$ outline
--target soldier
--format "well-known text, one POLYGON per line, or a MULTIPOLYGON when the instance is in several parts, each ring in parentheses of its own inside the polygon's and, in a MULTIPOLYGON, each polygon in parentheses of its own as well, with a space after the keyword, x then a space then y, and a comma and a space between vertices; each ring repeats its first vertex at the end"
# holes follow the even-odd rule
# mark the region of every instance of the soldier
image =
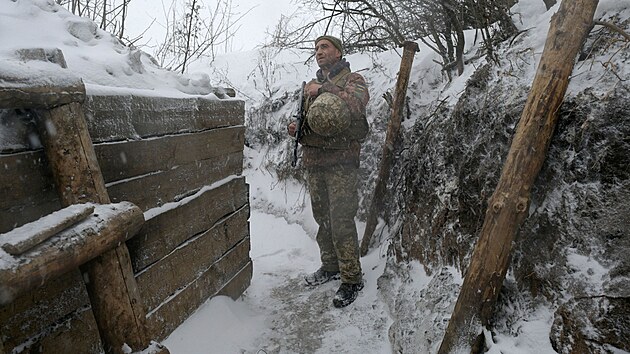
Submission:
MULTIPOLYGON (((319 67, 315 78, 305 86, 305 118, 300 142, 303 152, 303 164, 305 168, 314 218, 319 226, 316 239, 320 248, 321 266, 317 271, 305 277, 306 283, 312 287, 341 277, 341 284, 333 300, 334 307, 345 307, 355 300, 363 286, 357 230, 354 220, 358 207, 357 180, 361 143, 370 129, 366 120, 366 105, 369 99, 369 93, 364 79, 360 74, 351 72, 349 63, 343 57, 342 43, 337 37, 324 35, 315 39, 316 60, 319 67)), ((288 125, 289 134, 295 137, 296 125, 294 121, 288 125)))

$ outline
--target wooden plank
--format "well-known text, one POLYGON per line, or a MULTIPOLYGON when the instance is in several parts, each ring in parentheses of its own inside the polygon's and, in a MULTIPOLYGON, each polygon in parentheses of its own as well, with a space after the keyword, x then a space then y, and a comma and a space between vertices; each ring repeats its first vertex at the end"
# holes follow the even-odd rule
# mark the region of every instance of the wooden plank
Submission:
POLYGON ((196 310, 204 301, 220 292, 229 282, 245 268, 251 265, 251 261, 249 257, 250 243, 249 237, 240 243, 222 258, 217 262, 210 266, 201 276, 158 307, 148 314, 147 323, 152 337, 160 339, 164 338, 169 334, 196 310))
POLYGON ((40 333, 45 332, 48 327, 82 307, 89 307, 89 299, 83 281, 82 275, 77 269, 59 277, 53 282, 48 282, 41 287, 33 290, 15 299, 10 305, 0 306, 0 332, 3 336, 5 348, 12 348, 18 346, 29 338, 33 337, 40 333))
POLYGON ((34 85, 27 83, 14 84, 10 87, 0 86, 0 109, 11 108, 11 109, 22 108, 29 108, 27 109, 39 108, 46 109, 74 102, 82 102, 85 98, 85 87, 81 81, 76 82, 60 86, 34 85))
POLYGON ((138 273, 149 265, 161 259, 191 237, 209 229, 220 219, 236 211, 248 203, 248 189, 244 177, 239 177, 213 189, 205 191, 198 196, 174 209, 170 209, 152 218, 148 218, 139 233, 127 242, 131 256, 134 273, 138 273))
POLYGON ((153 172, 169 170, 173 167, 241 151, 243 151, 245 127, 240 126, 217 129, 196 133, 173 135, 137 141, 97 144, 95 150, 104 178, 107 183, 153 172))
POLYGON ((142 212, 137 206, 127 202, 117 204, 101 205, 96 206, 96 212, 83 222, 56 235, 47 242, 22 255, 13 258, 14 265, 10 263, 0 269, 0 304, 5 304, 10 302, 18 295, 38 286, 82 265, 91 260, 116 247, 137 232, 145 221, 142 212))
POLYGON ((17 203, 22 205, 37 204, 47 201, 58 200, 49 165, 43 151, 39 150, 12 154, 0 155, 0 196, 0 209, 9 209, 17 203))
POLYGON ((51 172, 43 152, 44 151, 33 151, 0 155, 0 196, 0 232, 4 233, 24 224, 35 220, 54 211, 58 210, 62 207, 56 192, 51 172))
POLYGON ((36 220, 44 216, 62 208, 62 206, 58 198, 48 201, 42 201, 36 204, 34 202, 23 205, 17 203, 9 208, 7 209, 0 209, 0 232, 8 232, 14 228, 36 220))
POLYGON ((136 276, 137 281, 145 306, 149 311, 155 308, 173 294, 197 278, 199 274, 208 269, 209 265, 214 263, 239 242, 249 236, 249 207, 245 206, 237 212, 218 222, 209 230, 197 236, 174 251, 136 276))
POLYGON ((29 340, 29 344, 27 352, 40 353, 68 353, 70 349, 72 353, 99 354, 103 353, 103 346, 98 331, 97 325, 90 307, 84 307, 79 309, 71 315, 54 324, 38 336, 29 340))
POLYGON ((132 111, 142 113, 132 115, 133 124, 140 137, 156 136, 186 131, 196 131, 244 124, 244 101, 238 100, 227 100, 196 98, 188 99, 166 98, 155 99, 151 97, 134 97, 132 104, 132 111), (149 114, 141 114, 145 112, 149 114))
POLYGON ((236 274, 215 296, 221 295, 228 296, 234 300, 236 300, 246 291, 250 284, 253 274, 253 262, 250 262, 236 274))
POLYGON ((10 109, 0 109, 0 128, 3 132, 2 137, 2 143, 0 147, 0 155, 14 153, 31 150, 39 148, 39 143, 37 137, 37 131, 31 113, 20 110, 10 109))
POLYGON ((70 206, 50 214, 33 222, 14 229, 9 232, 0 234, 0 239, 1 247, 8 253, 12 255, 19 255, 33 248, 58 233, 85 219, 93 213, 94 209, 94 205, 84 204, 80 204, 70 206))
POLYGON ((209 185, 232 175, 238 175, 242 173, 243 156, 242 151, 199 161, 175 167, 171 169, 150 174, 137 178, 130 179, 115 183, 111 183, 107 185, 111 200, 116 202, 125 200, 133 202, 145 211, 152 208, 157 207, 169 202, 177 201, 195 192, 205 185, 209 185))
POLYGON ((244 124, 244 101, 231 99, 181 98, 150 97, 138 96, 88 96, 85 103, 86 116, 91 137, 94 142, 116 141, 190 132, 200 131, 244 124))

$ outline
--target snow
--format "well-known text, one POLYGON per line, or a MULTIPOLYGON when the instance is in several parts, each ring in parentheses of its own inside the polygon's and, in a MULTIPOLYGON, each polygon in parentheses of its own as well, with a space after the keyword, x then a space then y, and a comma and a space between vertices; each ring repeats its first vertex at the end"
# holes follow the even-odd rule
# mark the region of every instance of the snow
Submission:
MULTIPOLYGON (((394 321, 380 292, 380 284, 388 286, 387 291, 404 291, 409 302, 408 311, 417 311, 415 300, 420 293, 435 298, 442 295, 436 291, 450 285, 453 297, 463 281, 460 272, 452 266, 429 276, 419 263, 412 263, 407 270, 409 287, 402 288, 403 279, 395 278, 388 284, 379 280, 385 270, 387 242, 361 259, 367 285, 355 303, 344 309, 336 309, 330 304, 339 282, 333 282, 314 288, 305 287, 301 278, 319 267, 319 254, 314 238, 317 228, 311 213, 309 196, 303 185, 293 180, 279 181, 273 170, 266 168, 267 150, 257 151, 247 148, 244 174, 250 186, 251 224, 251 253, 254 269, 251 285, 240 299, 234 300, 221 296, 210 299, 163 342, 173 354, 196 353, 284 353, 304 352, 325 353, 391 353, 388 330, 394 321)), ((146 96, 184 97, 190 95, 214 96, 215 86, 233 85, 248 108, 296 90, 300 82, 314 74, 316 66, 309 58, 311 53, 260 49, 222 55, 209 67, 200 61, 191 65, 189 74, 181 75, 161 69, 144 53, 124 47, 112 36, 100 30, 91 22, 71 15, 52 0, 4 0, 0 6, 0 33, 20 34, 0 37, 0 75, 31 77, 34 69, 43 82, 56 84, 76 76, 85 82, 88 94, 131 94, 146 96), (61 49, 69 69, 47 63, 22 63, 15 51, 24 48, 61 49)), ((521 0, 513 9, 520 29, 526 30, 505 53, 509 62, 501 69, 504 75, 516 75, 524 82, 532 82, 542 50, 553 10, 547 12, 541 0, 521 0)), ((442 102, 453 105, 465 87, 466 82, 482 62, 467 65, 463 74, 447 85, 435 60, 438 56, 421 43, 421 51, 415 57, 410 85, 414 106, 435 107, 442 102)), ((549 329, 553 320, 552 309, 541 307, 535 311, 523 314, 514 326, 519 328, 518 334, 487 333, 490 353, 553 353, 549 340, 549 329)), ((361 70, 372 89, 370 107, 375 112, 382 103, 380 97, 387 89, 393 90, 401 54, 393 50, 376 54, 354 54, 347 57, 354 70, 361 70)), ((588 294, 596 294, 606 279, 606 269, 594 260, 577 252, 566 255, 577 274, 593 284, 588 294)), ((615 79, 602 62, 577 66, 568 94, 580 93, 591 80, 615 79)), ((622 21, 630 16, 627 0, 601 0, 596 15, 605 19, 616 13, 622 21)), ((146 220, 191 200, 193 196, 145 212, 146 220)), ((231 176, 199 191, 200 194, 238 176, 231 176)), ((469 50, 480 44, 472 42, 473 33, 467 33, 469 50)), ((457 185, 446 185, 441 193, 446 196, 457 185)), ((4 126, 0 124, 0 148, 4 143, 4 126)), ((618 69, 620 77, 628 77, 626 66, 618 69)), ((290 112, 283 108, 278 114, 287 119, 290 112)), ((0 249, 0 266, 8 259, 0 249)), ((356 222, 360 236, 366 225, 356 222)), ((411 127, 416 122, 412 119, 404 122, 404 126, 411 127)), ((427 322, 425 330, 432 330, 431 323, 427 322)))
MULTIPOLYGON (((110 93, 118 88, 141 95, 157 95, 165 97, 180 97, 184 94, 209 96, 213 97, 214 88, 209 83, 208 76, 203 74, 191 75, 182 75, 159 68, 148 55, 140 51, 125 47, 116 37, 100 29, 90 20, 74 16, 62 7, 56 4, 54 0, 13 0, 1 2, 0 11, 0 33, 19 33, 19 35, 3 35, 0 39, 0 60, 11 62, 19 60, 16 51, 26 48, 60 49, 63 53, 68 66, 66 70, 59 68, 47 70, 42 80, 49 76, 57 78, 74 75, 83 79, 88 94, 97 94, 110 93)), ((4 77, 6 73, 3 65, 0 74, 4 77)), ((42 65, 29 62, 29 66, 42 65)))

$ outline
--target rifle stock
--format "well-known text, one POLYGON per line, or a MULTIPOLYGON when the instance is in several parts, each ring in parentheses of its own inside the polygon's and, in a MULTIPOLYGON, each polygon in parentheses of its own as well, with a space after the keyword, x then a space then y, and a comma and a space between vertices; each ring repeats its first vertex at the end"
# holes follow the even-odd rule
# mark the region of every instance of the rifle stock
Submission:
POLYGON ((296 120, 296 125, 295 142, 293 152, 293 156, 292 165, 294 168, 297 164, 298 156, 298 147, 302 134, 302 130, 304 115, 304 91, 306 83, 307 82, 303 81, 301 87, 299 96, 298 109, 294 117, 296 120))

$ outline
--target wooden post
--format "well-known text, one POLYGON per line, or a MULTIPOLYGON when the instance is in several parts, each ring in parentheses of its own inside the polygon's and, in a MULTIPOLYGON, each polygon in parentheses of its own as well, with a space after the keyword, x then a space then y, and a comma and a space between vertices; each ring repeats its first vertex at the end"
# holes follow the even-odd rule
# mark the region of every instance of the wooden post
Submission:
POLYGON ((456 304, 438 353, 443 354, 458 352, 480 352, 483 344, 482 326, 488 326, 492 317, 495 303, 499 294, 509 263, 511 247, 520 226, 528 214, 531 188, 542 166, 557 120, 557 112, 565 94, 576 57, 592 27, 592 19, 599 0, 563 0, 557 13, 553 16, 545 46, 533 83, 497 186, 489 202, 479 240, 476 245, 456 304))
POLYGON ((372 199, 361 244, 361 256, 365 256, 368 250, 370 241, 377 224, 379 211, 382 210, 388 180, 394 152, 394 145, 400 130, 402 113, 404 106, 410 73, 415 53, 419 51, 417 42, 407 41, 403 45, 403 55, 398 75, 392 113, 389 122, 384 146, 374 193, 372 199))
MULTIPOLYGON (((127 246, 123 243, 116 248, 102 254, 81 267, 93 310, 106 353, 123 353, 123 345, 127 345, 135 351, 143 350, 150 344, 146 332, 146 312, 141 301, 132 269, 127 246)), ((48 159, 52 169, 55 182, 63 206, 89 202, 105 204, 110 202, 88 131, 81 104, 71 103, 38 112, 38 123, 41 139, 48 159)))

